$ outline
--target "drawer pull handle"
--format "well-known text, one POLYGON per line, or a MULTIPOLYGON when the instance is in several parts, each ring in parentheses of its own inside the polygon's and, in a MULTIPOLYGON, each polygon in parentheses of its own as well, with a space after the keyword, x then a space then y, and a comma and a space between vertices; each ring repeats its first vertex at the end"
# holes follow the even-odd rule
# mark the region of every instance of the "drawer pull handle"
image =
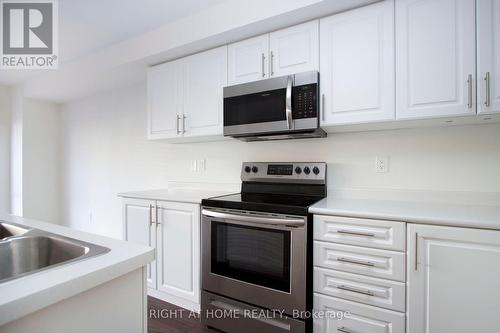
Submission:
POLYGON ((342 234, 352 235, 356 236, 371 237, 375 237, 375 234, 371 233, 356 232, 352 231, 342 230, 338 230, 335 232, 342 234))
POLYGON ((338 257, 337 260, 338 261, 348 263, 361 265, 366 266, 373 267, 376 265, 372 262, 366 261, 361 261, 353 259, 350 259, 342 257, 338 257))
POLYGON ((338 327, 337 330, 338 332, 347 333, 356 333, 355 331, 345 328, 347 327, 341 326, 343 327, 338 327))
POLYGON ((340 285, 336 288, 343 290, 357 293, 369 296, 374 296, 374 294, 373 292, 369 290, 365 290, 352 287, 351 287, 344 285, 340 285))

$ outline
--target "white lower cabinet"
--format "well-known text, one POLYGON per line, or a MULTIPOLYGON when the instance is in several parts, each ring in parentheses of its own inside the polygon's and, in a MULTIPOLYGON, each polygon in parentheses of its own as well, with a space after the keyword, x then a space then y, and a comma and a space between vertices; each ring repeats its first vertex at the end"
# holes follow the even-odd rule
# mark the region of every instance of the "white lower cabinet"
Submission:
POLYGON ((314 320, 314 333, 405 333, 406 318, 406 288, 405 279, 406 261, 404 252, 406 248, 405 223, 401 222, 349 218, 334 216, 314 215, 314 244, 313 249, 314 279, 314 308, 316 316, 314 320))
POLYGON ((157 273, 158 284, 157 288, 159 292, 164 292, 168 295, 195 303, 199 303, 200 297, 200 214, 198 205, 183 203, 157 201, 158 217, 157 242, 158 264, 158 275, 157 273))
POLYGON ((314 289, 323 294, 366 304, 403 312, 405 311, 405 303, 406 299, 405 294, 406 283, 374 278, 361 275, 342 272, 316 267, 314 269, 314 289))
POLYGON ((331 314, 319 319, 314 320, 314 333, 403 333, 405 330, 405 314, 358 303, 325 296, 320 294, 314 294, 314 310, 331 314), (347 313, 347 317, 342 317, 339 313, 347 313))
POLYGON ((363 247, 352 246, 340 244, 325 242, 314 240, 314 265, 320 267, 381 278, 405 282, 405 252, 400 252, 383 250, 363 247))
POLYGON ((407 308, 408 312, 407 333, 458 333, 481 332, 499 332, 500 325, 500 231, 408 224, 408 291, 407 308))
POLYGON ((147 274, 148 284, 148 294, 165 301, 190 310, 199 311, 200 307, 200 209, 198 204, 125 198, 123 198, 124 240, 135 242, 156 248, 156 260, 149 265, 147 274))
MULTIPOLYGON (((123 198, 123 237, 125 240, 156 248, 156 225, 153 221, 153 210, 156 202, 152 200, 144 200, 128 198, 123 198)), ((147 280, 148 288, 156 288, 156 260, 147 265, 147 280)))

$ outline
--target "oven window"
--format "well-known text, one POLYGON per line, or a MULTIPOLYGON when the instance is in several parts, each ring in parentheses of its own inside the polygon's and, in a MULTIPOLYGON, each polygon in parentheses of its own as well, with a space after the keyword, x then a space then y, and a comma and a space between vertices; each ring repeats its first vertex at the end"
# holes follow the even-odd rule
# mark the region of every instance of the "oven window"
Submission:
POLYGON ((212 222, 211 231, 211 269, 213 273, 273 289, 290 292, 290 242, 291 232, 230 224, 219 222, 212 222))
POLYGON ((286 93, 286 89, 278 89, 270 91, 246 95, 224 98, 224 126, 241 125, 257 123, 280 121, 286 120, 285 109, 286 93))

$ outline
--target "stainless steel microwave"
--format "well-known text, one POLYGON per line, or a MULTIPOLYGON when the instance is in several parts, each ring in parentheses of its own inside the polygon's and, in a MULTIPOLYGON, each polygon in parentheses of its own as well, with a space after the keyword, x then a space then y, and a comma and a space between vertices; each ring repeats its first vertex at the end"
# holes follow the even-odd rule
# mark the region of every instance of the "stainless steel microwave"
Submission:
POLYGON ((223 92, 224 98, 224 136, 229 136, 246 141, 272 140, 319 137, 325 137, 326 133, 319 127, 320 114, 319 101, 319 73, 314 71, 291 75, 225 87, 223 92))

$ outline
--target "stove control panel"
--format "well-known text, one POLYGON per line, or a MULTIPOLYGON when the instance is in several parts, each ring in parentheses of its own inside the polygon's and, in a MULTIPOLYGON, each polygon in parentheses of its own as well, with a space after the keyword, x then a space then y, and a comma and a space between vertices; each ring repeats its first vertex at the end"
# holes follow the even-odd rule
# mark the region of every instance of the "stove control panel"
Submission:
POLYGON ((322 162, 244 162, 242 166, 241 179, 245 182, 287 182, 294 183, 317 184, 326 184, 326 172, 327 168, 326 163, 322 162))

